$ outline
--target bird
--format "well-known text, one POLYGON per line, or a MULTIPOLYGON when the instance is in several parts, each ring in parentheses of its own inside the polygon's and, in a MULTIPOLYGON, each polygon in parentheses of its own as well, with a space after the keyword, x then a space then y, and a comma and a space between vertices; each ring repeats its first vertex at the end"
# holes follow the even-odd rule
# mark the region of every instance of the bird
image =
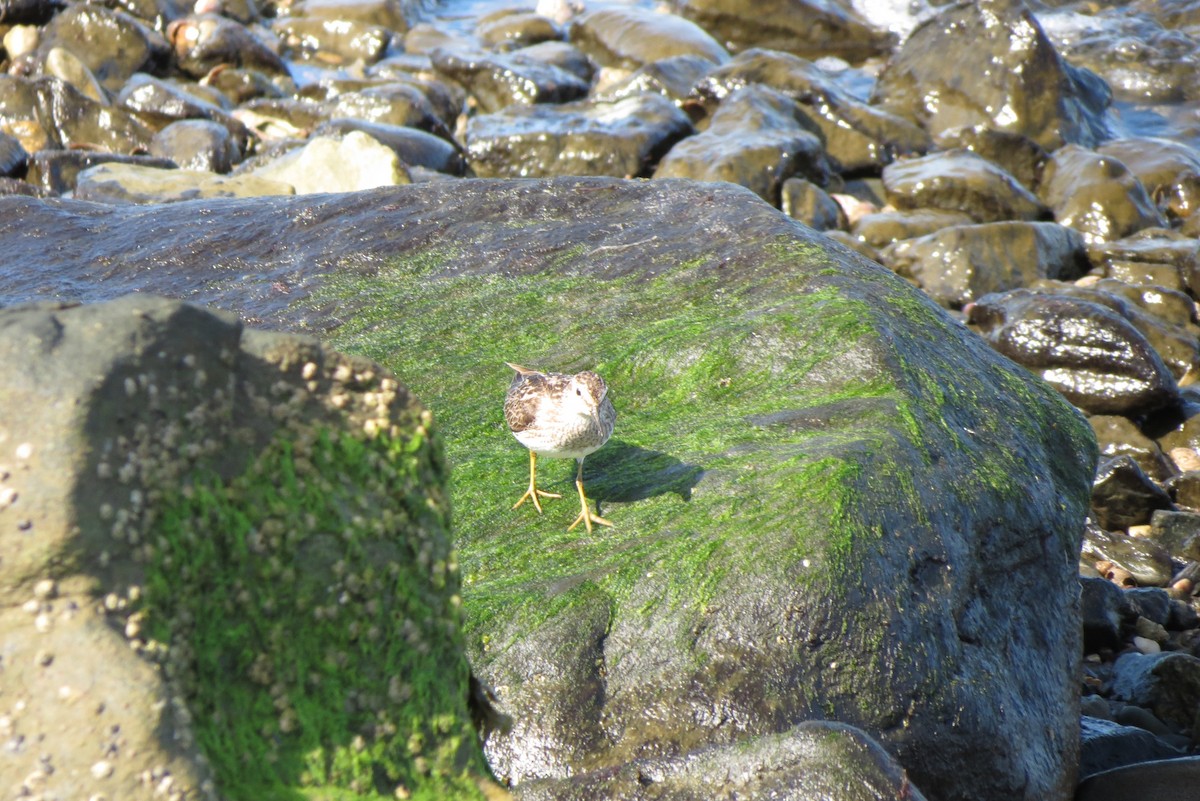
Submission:
POLYGON ((539 498, 561 498, 561 495, 544 491, 537 487, 536 468, 538 454, 550 458, 574 458, 577 462, 576 486, 581 504, 580 514, 567 530, 571 531, 582 522, 590 535, 593 524, 613 527, 612 522, 590 511, 583 483, 583 462, 585 457, 602 447, 610 438, 614 428, 616 413, 608 394, 607 383, 596 373, 589 370, 574 374, 546 373, 506 362, 516 373, 508 389, 504 405, 505 419, 514 436, 530 452, 530 478, 528 488, 512 508, 517 509, 528 499, 540 514, 543 510, 539 498))

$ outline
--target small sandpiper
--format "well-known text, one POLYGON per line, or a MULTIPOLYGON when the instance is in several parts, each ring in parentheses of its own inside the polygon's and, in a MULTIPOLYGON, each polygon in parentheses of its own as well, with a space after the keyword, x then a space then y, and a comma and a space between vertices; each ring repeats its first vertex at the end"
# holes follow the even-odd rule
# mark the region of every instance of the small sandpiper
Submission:
POLYGON ((584 489, 582 472, 584 458, 604 445, 613 433, 616 414, 603 379, 596 372, 586 371, 573 375, 541 372, 506 362, 516 373, 508 389, 504 407, 506 420, 516 439, 530 451, 530 480, 528 489, 512 508, 517 508, 530 499, 538 512, 543 511, 538 497, 562 497, 539 489, 536 484, 536 463, 538 454, 551 458, 575 458, 578 464, 576 483, 582 511, 568 529, 572 530, 582 521, 590 534, 593 523, 612 527, 612 522, 590 512, 584 489))

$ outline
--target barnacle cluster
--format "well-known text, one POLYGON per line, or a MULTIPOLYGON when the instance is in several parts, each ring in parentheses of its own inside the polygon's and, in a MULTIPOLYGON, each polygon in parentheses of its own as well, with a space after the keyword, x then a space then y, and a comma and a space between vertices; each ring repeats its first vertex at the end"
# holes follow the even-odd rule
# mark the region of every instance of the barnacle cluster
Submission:
POLYGON ((365 360, 342 356, 311 341, 246 331, 242 349, 175 357, 161 369, 114 377, 100 413, 113 435, 100 439, 92 457, 98 502, 91 531, 100 532, 99 565, 108 571, 98 605, 137 651, 160 666, 168 687, 173 741, 202 755, 214 778, 199 790, 210 797, 257 798, 279 785, 339 788, 364 795, 475 797, 475 777, 487 774, 465 704, 469 671, 461 641, 458 561, 450 543, 442 455, 430 414, 418 406, 399 383, 365 360))

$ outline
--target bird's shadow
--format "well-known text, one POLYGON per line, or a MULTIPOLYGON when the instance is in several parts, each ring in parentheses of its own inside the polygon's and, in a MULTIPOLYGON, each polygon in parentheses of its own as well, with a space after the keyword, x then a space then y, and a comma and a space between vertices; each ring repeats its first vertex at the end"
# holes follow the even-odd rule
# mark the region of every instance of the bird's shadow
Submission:
POLYGON ((670 493, 678 494, 682 501, 690 501, 692 491, 705 472, 702 467, 685 463, 666 453, 651 450, 612 439, 602 448, 585 459, 584 466, 584 481, 588 496, 598 501, 619 502, 632 502, 670 493))

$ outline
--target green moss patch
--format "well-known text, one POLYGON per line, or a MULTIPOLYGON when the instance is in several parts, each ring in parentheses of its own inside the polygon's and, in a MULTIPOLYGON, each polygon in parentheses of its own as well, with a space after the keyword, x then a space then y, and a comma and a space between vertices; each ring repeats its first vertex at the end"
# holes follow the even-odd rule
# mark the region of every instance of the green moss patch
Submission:
MULTIPOLYGON (((782 282, 778 263, 760 269, 781 285, 773 303, 733 290, 700 259, 658 278, 597 279, 567 271, 533 276, 454 275, 451 259, 436 267, 424 256, 418 264, 400 261, 372 276, 332 276, 316 302, 349 304, 356 310, 331 339, 338 349, 361 353, 390 367, 436 414, 447 443, 456 533, 462 551, 468 631, 480 648, 499 620, 537 624, 571 601, 572 589, 586 582, 604 588, 618 603, 647 570, 663 570, 668 577, 659 602, 702 609, 727 574, 794 572, 809 564, 812 580, 828 580, 847 568, 856 539, 876 536, 847 510, 857 494, 862 466, 844 460, 848 451, 882 454, 907 425, 899 393, 880 372, 858 364, 852 354, 871 333, 872 311, 865 300, 847 298, 839 288, 810 286, 802 273, 782 282), (552 371, 596 370, 606 377, 619 416, 612 441, 585 461, 585 485, 616 527, 592 533, 565 530, 578 511, 573 485, 574 463, 541 460, 542 486, 565 497, 545 503, 546 513, 510 508, 526 487, 528 456, 503 424, 502 402, 511 374, 506 360, 552 371), (794 426, 772 422, 779 411, 834 408, 838 425, 794 426), (815 373, 827 374, 824 383, 800 381, 815 373)), ((789 264, 821 255, 811 249, 778 254, 789 264)))
POLYGON ((155 526, 140 615, 151 648, 166 649, 164 665, 187 705, 196 739, 211 763, 221 796, 231 799, 394 798, 401 786, 415 799, 479 798, 475 778, 486 774, 465 702, 469 668, 463 655, 455 558, 447 540, 446 504, 437 495, 443 471, 437 447, 420 429, 407 439, 326 433, 279 438, 239 477, 230 482, 201 478, 165 501, 155 526))

